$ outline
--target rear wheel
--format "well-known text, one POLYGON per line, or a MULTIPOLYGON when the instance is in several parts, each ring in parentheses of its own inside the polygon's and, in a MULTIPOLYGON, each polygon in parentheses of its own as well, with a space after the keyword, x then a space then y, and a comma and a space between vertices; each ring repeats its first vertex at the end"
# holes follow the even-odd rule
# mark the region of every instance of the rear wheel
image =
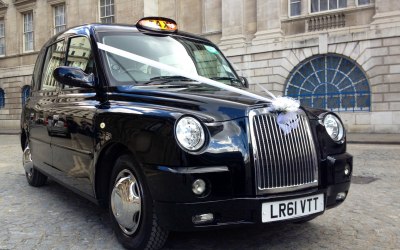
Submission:
POLYGON ((145 182, 144 175, 134 166, 132 158, 128 155, 122 155, 117 160, 113 169, 110 181, 109 200, 109 210, 113 228, 119 241, 128 249, 160 249, 164 244, 168 235, 168 231, 160 227, 153 209, 152 199, 148 188, 145 182))
POLYGON ((28 182, 30 186, 38 187, 42 186, 46 183, 47 179, 47 177, 36 169, 34 168, 30 149, 28 140, 25 145, 25 148, 23 152, 23 163, 25 170, 25 174, 28 182))

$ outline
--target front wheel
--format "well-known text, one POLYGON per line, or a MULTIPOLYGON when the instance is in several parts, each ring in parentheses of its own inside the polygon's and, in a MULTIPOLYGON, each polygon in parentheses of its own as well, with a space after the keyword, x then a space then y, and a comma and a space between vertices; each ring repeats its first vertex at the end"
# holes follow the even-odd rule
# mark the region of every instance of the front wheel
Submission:
POLYGON ((128 249, 160 249, 164 244, 168 235, 168 231, 161 228, 158 224, 157 218, 154 212, 152 199, 143 174, 140 170, 136 168, 130 155, 124 155, 119 157, 114 166, 110 180, 109 201, 109 210, 113 228, 119 241, 128 249))
POLYGON ((25 173, 27 181, 31 186, 38 187, 42 186, 46 183, 47 179, 47 176, 43 174, 36 169, 34 168, 32 159, 31 152, 29 145, 29 143, 27 140, 23 154, 23 164, 25 169, 25 173))

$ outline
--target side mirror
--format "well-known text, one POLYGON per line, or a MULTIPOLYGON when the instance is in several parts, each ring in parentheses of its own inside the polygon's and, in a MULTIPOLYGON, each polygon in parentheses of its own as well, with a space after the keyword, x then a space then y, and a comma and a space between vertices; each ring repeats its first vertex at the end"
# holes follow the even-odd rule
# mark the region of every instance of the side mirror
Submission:
POLYGON ((245 88, 249 88, 249 84, 247 78, 243 77, 239 77, 240 81, 241 79, 242 84, 245 88))
POLYGON ((57 81, 62 84, 67 85, 74 87, 91 88, 93 88, 95 84, 94 77, 93 73, 89 74, 86 74, 82 69, 75 67, 64 66, 60 66, 53 71, 53 75, 56 80, 57 81))

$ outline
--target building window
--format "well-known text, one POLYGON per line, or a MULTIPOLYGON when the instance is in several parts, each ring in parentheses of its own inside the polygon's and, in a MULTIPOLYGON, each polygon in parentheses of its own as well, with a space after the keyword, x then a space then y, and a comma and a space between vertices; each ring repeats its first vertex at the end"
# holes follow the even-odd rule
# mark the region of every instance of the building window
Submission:
POLYGON ((30 87, 29 85, 25 85, 22 89, 21 97, 22 101, 21 99, 22 103, 22 107, 24 107, 28 98, 29 98, 30 92, 30 87))
POLYGON ((114 0, 100 0, 100 19, 101 23, 114 23, 114 0))
POLYGON ((358 0, 358 5, 366 5, 370 4, 371 1, 369 0, 358 0))
POLYGON ((352 61, 342 56, 327 54, 329 55, 318 55, 299 64, 292 72, 288 79, 285 92, 286 95, 294 98, 300 100, 301 104, 308 107, 324 109, 335 111, 370 111, 370 88, 367 78, 362 70, 352 61))
POLYGON ((0 56, 5 55, 5 25, 4 20, 0 20, 0 56))
POLYGON ((55 34, 59 32, 63 31, 66 29, 65 14, 65 4, 60 5, 54 6, 54 32, 55 34))
POLYGON ((312 13, 324 11, 333 10, 347 7, 347 0, 311 0, 311 11, 312 13))
POLYGON ((4 108, 5 104, 5 97, 4 90, 0 88, 0 109, 3 108, 4 108))
POLYGON ((301 13, 301 0, 290 0, 290 15, 291 17, 295 16, 299 16, 301 13))
POLYGON ((23 29, 24 47, 24 51, 33 51, 34 47, 34 40, 33 21, 33 11, 23 14, 23 29))

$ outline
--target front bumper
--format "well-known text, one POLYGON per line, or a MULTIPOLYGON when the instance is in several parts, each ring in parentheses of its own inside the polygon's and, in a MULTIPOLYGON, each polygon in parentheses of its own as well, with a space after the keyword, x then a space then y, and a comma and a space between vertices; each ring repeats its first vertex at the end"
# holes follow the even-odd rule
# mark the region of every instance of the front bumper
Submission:
MULTIPOLYGON (((323 193, 325 200, 325 210, 332 208, 342 203, 343 199, 337 200, 338 193, 346 193, 346 198, 350 187, 352 167, 352 156, 347 153, 328 157, 326 161, 322 162, 321 167, 325 171, 321 171, 321 183, 319 187, 310 189, 282 194, 275 194, 266 196, 262 196, 239 198, 234 198, 219 200, 182 203, 166 202, 155 201, 155 209, 160 225, 168 230, 181 231, 195 230, 199 229, 251 224, 261 224, 262 218, 262 204, 266 202, 271 202, 289 200, 323 193), (207 224, 194 224, 192 220, 193 216, 208 213, 214 214, 214 220, 207 224), (344 175, 343 173, 346 165, 350 165, 351 169, 350 175, 344 175)), ((312 218, 323 214, 323 211, 318 213, 286 220, 280 222, 290 221, 293 222, 312 218)))
MULTIPOLYGON (((179 231, 195 230, 204 228, 227 227, 236 225, 257 224, 261 224, 261 211, 262 203, 267 202, 278 201, 304 197, 316 194, 325 193, 325 208, 328 209, 338 205, 344 200, 336 201, 336 197, 339 192, 348 192, 350 186, 350 182, 335 185, 323 190, 316 190, 305 192, 298 192, 295 194, 289 194, 280 196, 268 197, 242 198, 228 199, 216 201, 189 203, 171 203, 155 202, 155 208, 160 225, 168 230, 179 231), (214 219, 211 223, 199 225, 195 225, 192 221, 193 216, 207 213, 213 213, 214 219)), ((291 219, 285 221, 296 221, 321 215, 323 212, 317 214, 313 214, 308 216, 291 219)))

